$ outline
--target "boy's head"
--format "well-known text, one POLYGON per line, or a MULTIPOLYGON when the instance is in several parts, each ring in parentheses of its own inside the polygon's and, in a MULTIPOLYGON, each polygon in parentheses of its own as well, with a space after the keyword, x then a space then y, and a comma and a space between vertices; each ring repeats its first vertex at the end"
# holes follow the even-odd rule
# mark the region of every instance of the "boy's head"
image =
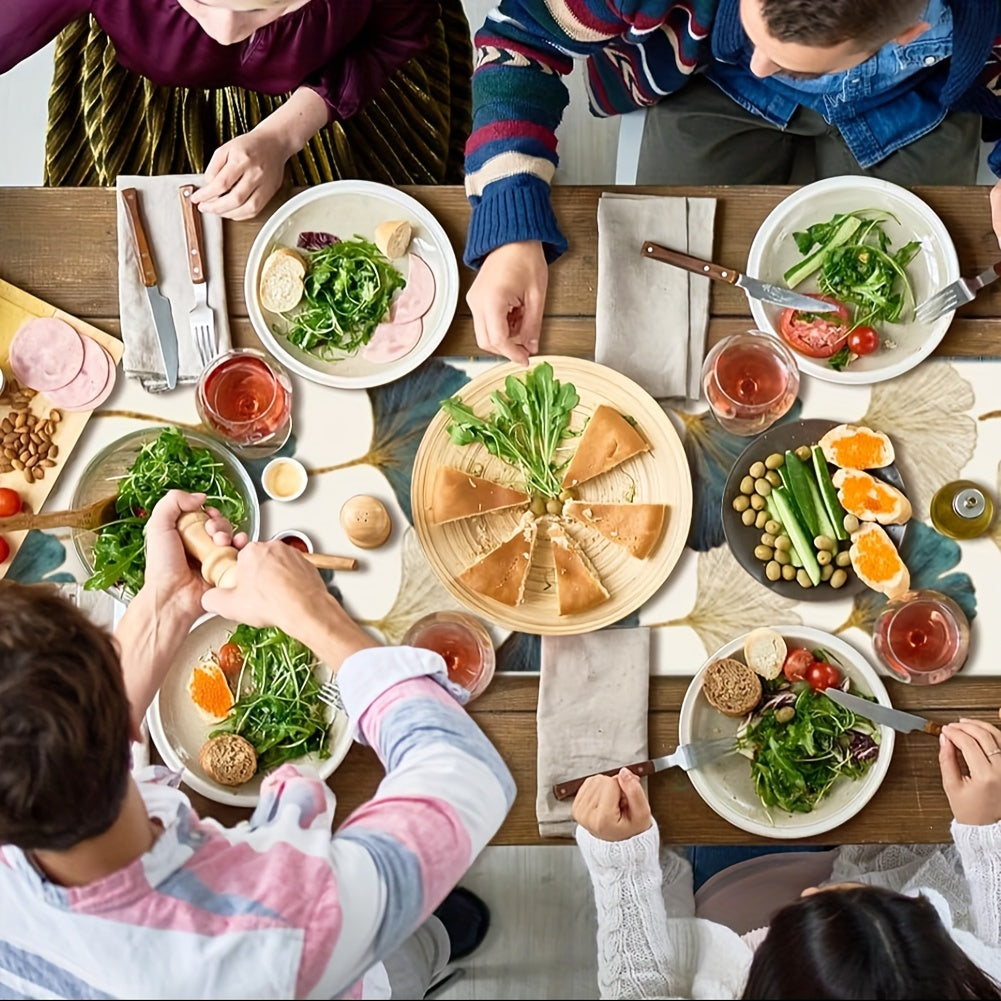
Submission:
POLYGON ((0 580, 0 844, 12 844, 25 849, 61 851, 107 830, 118 816, 124 798, 130 762, 130 712, 117 651, 110 636, 88 620, 82 612, 47 585, 23 585, 0 580))
POLYGON ((847 70, 867 60, 891 40, 903 44, 915 39, 930 26, 922 18, 929 0, 828 0, 822 3, 815 0, 740 0, 740 14, 743 27, 754 48, 751 64, 752 72, 761 77, 777 74, 808 78, 847 70))

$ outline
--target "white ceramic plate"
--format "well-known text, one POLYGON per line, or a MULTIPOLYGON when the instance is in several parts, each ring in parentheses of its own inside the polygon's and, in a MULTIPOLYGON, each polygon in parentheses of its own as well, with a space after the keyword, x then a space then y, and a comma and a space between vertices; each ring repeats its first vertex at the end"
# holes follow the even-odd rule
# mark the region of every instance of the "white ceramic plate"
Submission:
MULTIPOLYGON (((198 764, 198 752, 215 726, 207 722, 188 695, 187 685, 192 667, 210 651, 217 651, 236 627, 236 623, 213 615, 199 620, 184 641, 165 680, 147 714, 149 729, 154 743, 167 766, 183 773, 183 780, 190 788, 216 802, 250 808, 257 804, 263 775, 259 773, 248 782, 238 787, 223 786, 211 779, 198 764)), ((332 708, 330 712, 329 757, 320 760, 314 754, 297 759, 297 763, 315 765, 320 776, 325 779, 337 768, 349 750, 352 740, 348 717, 342 710, 332 708)), ((330 672, 321 664, 325 681, 330 672)))
MULTIPOLYGON (((688 773, 693 786, 709 807, 734 826, 753 834, 776 839, 798 839, 823 834, 837 827, 858 813, 874 795, 886 775, 892 754, 895 734, 891 728, 881 725, 879 752, 868 772, 859 780, 840 779, 812 812, 804 814, 792 814, 766 808, 753 789, 749 760, 741 754, 731 755, 688 773)), ((851 680, 853 687, 861 693, 874 696, 880 704, 891 706, 889 696, 876 671, 860 653, 840 638, 816 628, 789 625, 772 627, 785 637, 788 645, 827 650, 851 680)), ((708 664, 722 657, 735 657, 741 660, 745 634, 724 645, 703 664, 687 691, 682 704, 679 723, 679 741, 683 743, 696 739, 710 739, 736 733, 742 720, 725 716, 709 705, 702 693, 702 673, 708 664)))
MULTIPOLYGON (((923 246, 907 268, 918 304, 960 275, 958 257, 946 226, 927 204, 906 189, 886 181, 863 176, 840 176, 808 184, 778 204, 765 219, 755 236, 749 252, 747 270, 750 275, 785 287, 783 276, 786 270, 803 259, 791 234, 828 220, 837 213, 869 209, 889 210, 895 218, 882 224, 894 250, 916 238, 923 246)), ((890 379, 912 369, 934 350, 951 324, 954 311, 930 323, 879 324, 881 338, 890 338, 897 346, 891 349, 881 348, 867 356, 859 357, 841 372, 832 369, 824 359, 816 359, 794 352, 801 372, 835 383, 868 384, 890 379)), ((748 297, 756 327, 776 334, 783 307, 748 297)), ((795 289, 806 294, 818 291, 814 276, 795 289)))
MULTIPOLYGON (((453 248, 440 224, 431 213, 412 197, 391 187, 371 181, 349 180, 325 183, 308 188, 285 203, 261 228, 250 250, 245 273, 244 289, 249 318, 262 343, 290 370, 312 381, 338 388, 358 389, 386 384, 410 372, 428 358, 445 335, 455 313, 459 288, 458 266, 453 248), (423 334, 414 349, 398 360, 383 364, 372 363, 357 355, 333 362, 323 361, 291 344, 281 332, 286 326, 283 316, 262 309, 257 295, 261 265, 273 249, 282 246, 296 248, 300 231, 326 231, 346 240, 358 235, 372 242, 376 225, 386 220, 408 220, 415 234, 410 249, 424 259, 434 274, 436 289, 433 305, 423 319, 423 334)), ((406 274, 406 259, 394 263, 406 274)))

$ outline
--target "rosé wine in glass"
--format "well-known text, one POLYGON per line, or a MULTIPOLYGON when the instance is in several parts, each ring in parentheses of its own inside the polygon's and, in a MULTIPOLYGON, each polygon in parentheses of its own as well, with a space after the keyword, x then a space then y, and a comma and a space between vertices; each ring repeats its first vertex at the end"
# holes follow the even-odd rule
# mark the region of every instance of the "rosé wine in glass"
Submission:
POLYGON ((721 426, 735 435, 750 436, 763 432, 788 411, 795 401, 799 386, 799 371, 794 357, 777 338, 759 331, 748 331, 729 336, 715 345, 707 355, 702 370, 703 389, 710 407, 721 426))
POLYGON ((412 625, 403 639, 404 644, 436 651, 444 659, 449 679, 469 692, 470 699, 475 698, 486 688, 493 676, 495 665, 495 652, 490 636, 481 622, 473 616, 462 612, 436 612, 425 616, 412 625))

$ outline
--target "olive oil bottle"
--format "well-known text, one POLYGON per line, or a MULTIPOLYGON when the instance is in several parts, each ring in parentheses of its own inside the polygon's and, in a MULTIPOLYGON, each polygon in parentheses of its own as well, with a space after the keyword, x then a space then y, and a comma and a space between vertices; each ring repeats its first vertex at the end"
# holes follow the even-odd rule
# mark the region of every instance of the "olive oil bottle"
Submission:
POLYGON ((975 483, 968 480, 958 480, 946 484, 935 493, 930 504, 930 516, 934 528, 942 534, 957 539, 971 539, 982 535, 990 527, 994 513, 994 501, 975 483))

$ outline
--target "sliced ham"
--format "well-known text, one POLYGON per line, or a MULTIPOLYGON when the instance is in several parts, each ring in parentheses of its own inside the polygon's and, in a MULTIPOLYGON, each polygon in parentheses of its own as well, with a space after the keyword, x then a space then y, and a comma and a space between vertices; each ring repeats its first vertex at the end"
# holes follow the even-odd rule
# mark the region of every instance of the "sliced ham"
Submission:
POLYGON ((113 388, 115 379, 115 366, 108 352, 96 341, 89 337, 84 337, 84 362, 78 375, 67 385, 46 393, 53 404, 67 411, 91 410, 105 400, 113 388))
POLYGON ((31 319, 23 324, 12 339, 9 350, 9 362, 14 375, 21 384, 35 390, 46 392, 65 386, 79 374, 84 364, 85 352, 84 338, 65 321, 52 317, 31 319))
POLYGON ((390 308, 389 322, 402 324, 418 319, 428 312, 434 300, 436 287, 434 276, 431 269, 423 259, 412 253, 408 255, 409 267, 406 285, 390 308))
POLYGON ((410 352, 420 340, 423 328, 423 320, 419 318, 408 322, 389 322, 378 325, 374 331, 371 339, 361 352, 362 357, 369 362, 384 363, 394 361, 410 352))

